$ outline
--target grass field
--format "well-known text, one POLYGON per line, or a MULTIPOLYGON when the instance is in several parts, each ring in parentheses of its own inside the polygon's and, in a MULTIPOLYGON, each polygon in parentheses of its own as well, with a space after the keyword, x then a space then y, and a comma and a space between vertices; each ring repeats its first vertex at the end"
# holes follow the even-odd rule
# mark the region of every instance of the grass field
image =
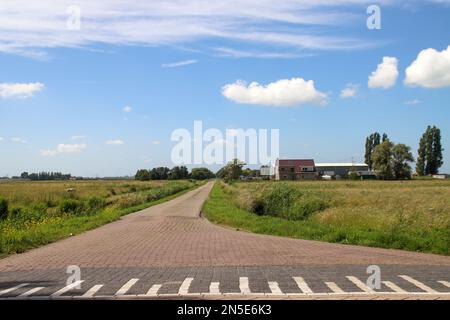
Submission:
POLYGON ((117 219, 124 215, 170 199, 197 186, 199 183, 187 181, 152 181, 148 182, 132 181, 105 181, 101 180, 85 181, 56 181, 42 182, 16 181, 0 182, 0 215, 4 217, 0 221, 0 256, 19 252, 94 228, 117 219), (4 203, 8 203, 5 209, 4 203))
POLYGON ((308 182, 242 182, 229 185, 222 182, 216 183, 208 200, 204 207, 204 213, 213 222, 259 233, 340 243, 409 250, 450 255, 450 181, 422 180, 412 181, 320 181, 308 182))

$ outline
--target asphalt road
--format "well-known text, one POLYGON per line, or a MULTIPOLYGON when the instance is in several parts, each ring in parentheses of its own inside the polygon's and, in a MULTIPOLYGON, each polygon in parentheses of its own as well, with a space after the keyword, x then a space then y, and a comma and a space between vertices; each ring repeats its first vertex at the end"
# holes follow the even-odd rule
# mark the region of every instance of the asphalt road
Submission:
POLYGON ((174 297, 207 298, 248 297, 281 298, 415 298, 450 299, 450 257, 394 250, 335 244, 254 234, 214 225, 201 216, 201 208, 214 183, 209 183, 175 199, 126 216, 120 220, 90 231, 20 254, 10 256, 0 260, 0 298, 161 298, 174 297), (369 265, 379 266, 382 286, 378 289, 367 286, 366 281, 370 275, 366 272, 369 265), (68 266, 79 266, 81 278, 66 282, 72 274, 66 273, 68 266))

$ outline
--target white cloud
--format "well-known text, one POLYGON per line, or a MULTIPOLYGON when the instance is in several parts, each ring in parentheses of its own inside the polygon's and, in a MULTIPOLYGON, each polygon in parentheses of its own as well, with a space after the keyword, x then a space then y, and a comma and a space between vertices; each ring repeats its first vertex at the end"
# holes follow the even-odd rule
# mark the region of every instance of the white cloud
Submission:
POLYGON ((394 57, 383 57, 383 62, 378 65, 376 71, 372 72, 373 73, 369 76, 368 87, 371 88, 380 88, 387 89, 393 87, 395 84, 399 75, 398 68, 398 59, 394 57))
POLYGON ((55 156, 59 154, 71 154, 78 153, 84 149, 87 148, 87 144, 58 144, 56 148, 54 149, 45 149, 41 150, 41 155, 44 156, 55 156))
POLYGON ((123 145, 124 143, 124 141, 119 139, 115 139, 117 140, 109 140, 105 142, 108 145, 123 145))
POLYGON ((41 91, 45 86, 39 82, 33 83, 0 83, 0 98, 28 98, 33 96, 37 92, 41 91))
POLYGON ((0 141, 3 141, 5 139, 2 137, 0 137, 0 141))
POLYGON ((85 135, 75 135, 71 137, 71 140, 78 140, 83 139, 88 137, 85 135))
POLYGON ((217 52, 217 55, 222 57, 239 58, 251 58, 272 59, 276 58, 281 59, 287 59, 313 56, 313 54, 298 54, 282 52, 255 51, 250 51, 240 50, 229 48, 219 47, 221 48, 215 48, 214 51, 217 52))
POLYGON ((420 100, 416 99, 412 99, 414 100, 408 100, 403 103, 406 105, 415 105, 420 103, 420 100))
POLYGON ((28 142, 20 137, 13 137, 11 140, 14 142, 19 143, 25 144, 28 142))
POLYGON ((185 66, 198 63, 198 61, 196 60, 182 60, 184 61, 180 61, 171 63, 166 63, 161 65, 162 68, 173 68, 178 67, 185 66))
POLYGON ((312 80, 307 81, 301 78, 293 78, 291 79, 283 79, 265 85, 261 85, 257 82, 253 82, 248 85, 242 81, 237 81, 234 83, 225 85, 222 89, 222 94, 228 99, 241 104, 248 104, 267 105, 281 107, 295 106, 308 103, 323 105, 327 103, 327 94, 317 91, 312 80))
POLYGON ((354 84, 348 83, 345 88, 341 90, 340 97, 343 98, 349 98, 354 97, 356 96, 358 92, 359 86, 354 84))
POLYGON ((125 106, 122 110, 127 113, 131 112, 132 111, 132 107, 128 106, 125 106))
POLYGON ((156 145, 160 145, 158 144, 162 143, 158 140, 154 140, 153 142, 152 140, 152 144, 156 145))
POLYGON ((432 48, 426 49, 421 51, 414 62, 406 69, 406 73, 405 84, 409 86, 417 86, 427 88, 438 88, 450 86, 450 44, 446 49, 440 52, 432 48))

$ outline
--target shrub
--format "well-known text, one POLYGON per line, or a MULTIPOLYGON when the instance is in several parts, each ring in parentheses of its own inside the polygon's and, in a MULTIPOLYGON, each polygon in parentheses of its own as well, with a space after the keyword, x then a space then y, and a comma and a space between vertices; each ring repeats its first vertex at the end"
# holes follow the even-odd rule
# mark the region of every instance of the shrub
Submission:
POLYGON ((296 188, 292 187, 286 183, 281 183, 273 185, 275 186, 268 189, 262 193, 262 203, 264 208, 263 213, 266 215, 277 216, 285 218, 289 216, 293 206, 296 200, 302 195, 301 191, 296 188))
POLYGON ((106 200, 103 198, 95 196, 92 197, 87 200, 87 205, 90 210, 96 211, 106 206, 106 200))
POLYGON ((3 220, 7 218, 8 214, 8 201, 5 199, 4 198, 0 198, 0 220, 3 220))
POLYGON ((85 211, 86 207, 84 202, 79 200, 71 199, 65 199, 60 202, 58 209, 62 213, 78 215, 82 215, 85 211))

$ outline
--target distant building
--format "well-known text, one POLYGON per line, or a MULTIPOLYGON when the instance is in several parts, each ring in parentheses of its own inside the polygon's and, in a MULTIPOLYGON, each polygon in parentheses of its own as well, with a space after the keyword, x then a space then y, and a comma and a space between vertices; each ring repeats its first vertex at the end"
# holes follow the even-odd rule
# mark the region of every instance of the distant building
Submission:
POLYGON ((261 166, 260 171, 260 177, 263 179, 270 179, 273 175, 273 167, 268 165, 264 165, 266 166, 261 166))
POLYGON ((277 159, 275 166, 275 180, 308 180, 317 179, 318 175, 315 164, 313 159, 277 159))
POLYGON ((349 172, 353 171, 357 172, 361 175, 365 175, 369 172, 369 168, 367 164, 361 163, 317 163, 315 166, 319 176, 343 177, 343 178, 348 177, 349 172))

